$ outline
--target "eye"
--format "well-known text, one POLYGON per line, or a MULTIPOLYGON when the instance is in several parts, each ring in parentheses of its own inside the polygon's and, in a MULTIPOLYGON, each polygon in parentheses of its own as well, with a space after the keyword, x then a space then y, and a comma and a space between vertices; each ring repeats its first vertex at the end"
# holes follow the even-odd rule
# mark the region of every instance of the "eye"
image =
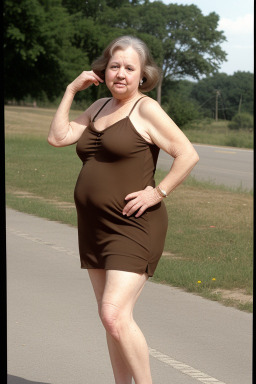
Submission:
POLYGON ((133 71, 134 69, 130 67, 126 68, 129 70, 127 71, 133 71))

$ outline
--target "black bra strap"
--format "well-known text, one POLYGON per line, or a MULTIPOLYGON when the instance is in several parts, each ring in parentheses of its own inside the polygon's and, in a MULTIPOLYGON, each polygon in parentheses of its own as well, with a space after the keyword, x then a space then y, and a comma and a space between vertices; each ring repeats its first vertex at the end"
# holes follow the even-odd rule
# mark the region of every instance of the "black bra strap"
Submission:
POLYGON ((93 118, 92 121, 93 123, 95 119, 101 111, 105 106, 112 98, 109 98, 101 107, 93 118))
POLYGON ((136 101, 131 110, 128 116, 130 116, 134 109, 137 104, 142 98, 147 97, 146 95, 144 96, 143 96, 136 101))

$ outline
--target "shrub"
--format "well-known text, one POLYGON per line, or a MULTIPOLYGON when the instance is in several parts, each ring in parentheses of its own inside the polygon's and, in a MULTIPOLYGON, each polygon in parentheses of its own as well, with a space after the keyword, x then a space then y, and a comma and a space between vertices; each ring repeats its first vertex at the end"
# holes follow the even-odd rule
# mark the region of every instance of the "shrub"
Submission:
POLYGON ((248 130, 252 130, 253 128, 254 122, 253 115, 252 115, 248 113, 238 113, 233 117, 231 121, 228 125, 229 129, 234 130, 241 130, 239 129, 248 130))
POLYGON ((174 121, 180 128, 193 121, 194 120, 198 119, 201 117, 196 103, 192 100, 187 99, 179 95, 174 96, 170 98, 169 104, 165 103, 163 107, 167 113, 174 121))

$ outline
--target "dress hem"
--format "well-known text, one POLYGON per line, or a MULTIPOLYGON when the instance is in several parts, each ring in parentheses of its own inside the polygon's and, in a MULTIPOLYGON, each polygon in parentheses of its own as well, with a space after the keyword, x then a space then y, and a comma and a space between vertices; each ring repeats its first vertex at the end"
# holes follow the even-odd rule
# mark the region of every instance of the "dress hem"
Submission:
POLYGON ((135 273, 139 274, 143 274, 145 273, 149 276, 147 277, 152 277, 153 275, 153 273, 151 273, 147 272, 148 268, 148 264, 147 263, 147 267, 145 271, 143 272, 133 271, 129 269, 120 268, 116 267, 116 268, 111 267, 107 268, 94 267, 90 266, 81 266, 81 269, 90 269, 107 270, 115 270, 119 271, 135 273))

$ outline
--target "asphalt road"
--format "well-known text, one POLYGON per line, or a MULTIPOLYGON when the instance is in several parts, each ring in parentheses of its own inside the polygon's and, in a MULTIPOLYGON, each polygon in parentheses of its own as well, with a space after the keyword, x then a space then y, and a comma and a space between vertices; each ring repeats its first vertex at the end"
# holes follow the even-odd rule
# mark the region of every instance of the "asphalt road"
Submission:
MULTIPOLYGON (((87 272, 80 269, 77 244, 77 230, 68 226, 7 209, 7 300, 8 384, 114 384, 105 341, 105 333, 97 316, 97 308, 87 272)), ((145 335, 149 345, 153 379, 154 384, 252 384, 252 315, 219 304, 182 291, 178 289, 148 282, 135 308, 135 317, 145 335)))
MULTIPOLYGON (((190 174, 200 180, 211 181, 217 184, 223 184, 229 187, 242 187, 245 189, 253 189, 253 150, 235 148, 193 144, 200 157, 199 161, 190 174)), ((169 170, 172 163, 172 159, 168 154, 161 150, 159 156, 157 167, 164 170, 169 170)))

